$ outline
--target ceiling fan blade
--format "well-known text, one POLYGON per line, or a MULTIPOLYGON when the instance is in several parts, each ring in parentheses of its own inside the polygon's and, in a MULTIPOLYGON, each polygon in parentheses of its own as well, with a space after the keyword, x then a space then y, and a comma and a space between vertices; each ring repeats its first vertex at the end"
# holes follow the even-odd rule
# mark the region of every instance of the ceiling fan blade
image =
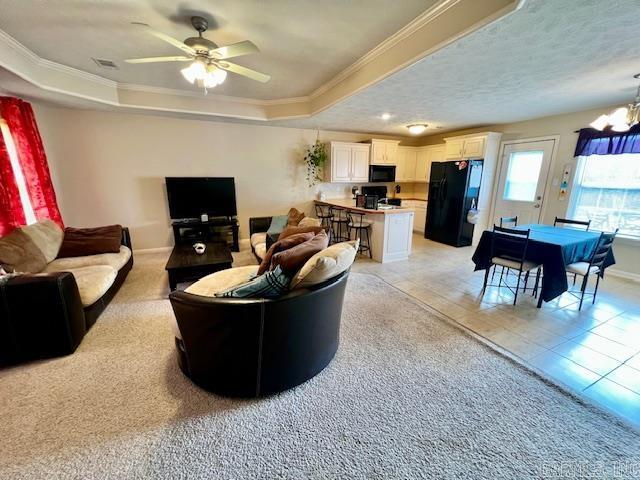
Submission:
POLYGON ((250 41, 244 41, 225 46, 210 50, 209 54, 214 58, 219 59, 225 59, 259 52, 258 47, 250 41))
POLYGON ((269 81, 271 77, 270 75, 264 74, 248 68, 232 63, 224 61, 220 61, 215 64, 220 68, 249 78, 258 82, 265 83, 269 81))
POLYGON ((195 50, 188 46, 182 42, 168 35, 153 29, 147 24, 139 22, 132 22, 133 24, 143 26, 147 29, 148 33, 180 49, 186 53, 193 55, 196 54, 195 50))
POLYGON ((193 57, 181 56, 167 56, 165 57, 153 57, 130 59, 126 59, 125 62, 133 64, 155 63, 162 62, 176 62, 189 61, 193 59, 193 57))

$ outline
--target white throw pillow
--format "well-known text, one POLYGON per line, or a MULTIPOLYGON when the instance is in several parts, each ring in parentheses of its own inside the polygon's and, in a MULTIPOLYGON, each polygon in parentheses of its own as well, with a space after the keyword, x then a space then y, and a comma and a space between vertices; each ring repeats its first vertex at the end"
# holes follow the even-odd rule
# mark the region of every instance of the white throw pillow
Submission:
POLYGON ((222 270, 206 276, 202 278, 187 288, 184 292, 197 295, 213 297, 217 293, 228 290, 235 286, 248 282, 251 278, 257 274, 258 265, 245 266, 222 270))
POLYGON ((311 217, 306 217, 301 220, 300 221, 297 226, 300 227, 316 227, 321 226, 321 222, 320 219, 311 217))
POLYGON ((359 246, 359 240, 355 240, 332 245, 312 256, 298 272, 294 277, 289 288, 304 288, 319 284, 332 278, 347 270, 354 262, 359 246))
POLYGON ((45 219, 37 222, 37 223, 22 227, 21 230, 30 237, 34 244, 40 249, 48 263, 54 260, 57 256, 63 240, 64 232, 56 223, 49 219, 45 219))

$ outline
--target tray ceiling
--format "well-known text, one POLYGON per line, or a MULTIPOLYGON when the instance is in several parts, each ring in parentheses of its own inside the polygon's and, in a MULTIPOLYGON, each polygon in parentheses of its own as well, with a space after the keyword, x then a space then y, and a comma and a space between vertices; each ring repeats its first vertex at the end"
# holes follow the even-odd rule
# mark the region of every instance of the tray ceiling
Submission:
POLYGON ((191 15, 202 15, 209 19, 210 28, 204 35, 220 46, 249 39, 260 48, 261 53, 233 59, 237 63, 272 75, 270 83, 262 84, 234 75, 214 90, 216 94, 267 100, 307 95, 330 79, 438 1, 434 0, 402 0, 399 4, 386 0, 201 0, 183 3, 170 0, 106 0, 102 1, 58 0, 0 0, 0 29, 42 58, 123 83, 197 91, 195 87, 188 85, 179 73, 182 63, 134 65, 124 63, 123 59, 153 56, 180 55, 179 50, 147 34, 130 22, 144 22, 180 40, 197 34, 188 21, 191 15), (111 70, 98 67, 91 58, 113 60, 120 69, 111 70))

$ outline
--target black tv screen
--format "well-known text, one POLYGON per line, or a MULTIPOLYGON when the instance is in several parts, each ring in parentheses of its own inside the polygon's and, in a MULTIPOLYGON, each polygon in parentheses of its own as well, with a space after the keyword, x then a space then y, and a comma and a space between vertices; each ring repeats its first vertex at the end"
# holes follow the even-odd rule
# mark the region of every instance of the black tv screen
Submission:
POLYGON ((171 219, 198 218, 205 213, 211 217, 232 216, 237 215, 234 178, 230 177, 166 177, 166 183, 170 215, 171 219))

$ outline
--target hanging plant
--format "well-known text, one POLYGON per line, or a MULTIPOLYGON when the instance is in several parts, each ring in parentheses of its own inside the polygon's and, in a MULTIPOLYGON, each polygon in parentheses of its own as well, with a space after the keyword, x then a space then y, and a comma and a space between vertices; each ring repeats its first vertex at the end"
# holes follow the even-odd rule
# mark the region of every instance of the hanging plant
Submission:
POLYGON ((326 162, 327 156, 324 144, 320 142, 319 136, 319 132, 315 143, 307 148, 305 153, 304 160, 307 170, 306 177, 309 188, 323 181, 322 175, 324 166, 326 162))

